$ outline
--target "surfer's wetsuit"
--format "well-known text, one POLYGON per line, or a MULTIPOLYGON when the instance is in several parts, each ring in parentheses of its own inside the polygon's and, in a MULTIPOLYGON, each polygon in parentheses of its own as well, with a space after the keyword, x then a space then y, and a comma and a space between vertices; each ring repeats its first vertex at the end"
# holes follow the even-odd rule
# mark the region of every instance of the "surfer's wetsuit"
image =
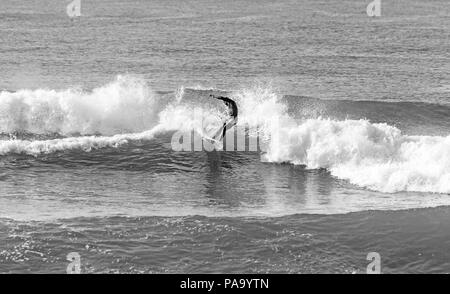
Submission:
POLYGON ((224 137, 225 137, 226 131, 228 129, 232 128, 237 123, 238 109, 236 103, 231 99, 227 97, 217 96, 211 95, 211 97, 213 97, 217 99, 222 100, 228 108, 228 112, 230 116, 228 120, 224 122, 222 129, 217 132, 215 136, 214 134, 214 139, 218 139, 219 140, 224 137), (222 136, 218 138, 217 138, 220 134, 222 136))

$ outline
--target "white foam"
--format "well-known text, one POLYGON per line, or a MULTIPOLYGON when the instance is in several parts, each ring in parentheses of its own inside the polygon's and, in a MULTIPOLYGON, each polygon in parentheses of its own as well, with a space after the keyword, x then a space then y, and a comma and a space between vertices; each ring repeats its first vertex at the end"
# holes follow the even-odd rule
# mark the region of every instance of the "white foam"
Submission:
POLYGON ((325 168, 338 178, 347 180, 356 185, 383 192, 411 191, 445 193, 450 193, 450 136, 406 136, 397 128, 383 123, 379 124, 371 123, 367 120, 348 120, 338 121, 320 118, 296 121, 287 115, 286 108, 280 101, 279 96, 270 89, 259 86, 235 93, 234 97, 239 101, 243 116, 240 122, 261 125, 270 139, 263 160, 267 162, 285 162, 298 165, 303 165, 311 169, 325 168))
POLYGON ((112 136, 92 136, 72 137, 60 139, 44 140, 6 140, 0 141, 0 155, 15 154, 23 154, 34 155, 54 153, 54 152, 70 150, 77 150, 90 151, 94 149, 109 147, 118 147, 131 141, 140 140, 148 140, 152 138, 155 132, 157 132, 157 127, 152 130, 140 133, 126 134, 120 134, 112 136))
POLYGON ((384 124, 372 124, 365 120, 354 120, 336 121, 321 119, 310 119, 293 128, 282 128, 277 140, 270 142, 268 151, 265 155, 265 160, 269 162, 286 162, 304 165, 310 169, 326 168, 335 176, 341 179, 345 179, 356 185, 383 192, 414 191, 445 193, 450 193, 450 137, 409 136, 403 135, 397 128, 384 124))
MULTIPOLYGON (((325 168, 338 178, 368 189, 385 192, 410 191, 450 193, 450 136, 407 136, 395 127, 385 124, 375 124, 365 120, 348 120, 338 121, 320 118, 296 121, 287 114, 287 107, 282 103, 279 95, 269 87, 259 85, 231 93, 239 107, 239 125, 247 124, 253 127, 258 126, 267 140, 267 151, 261 160, 277 163, 285 162, 305 166, 311 169, 325 168)), ((184 89, 180 88, 172 102, 162 107, 156 96, 142 80, 119 76, 115 82, 88 93, 72 90, 61 91, 45 90, 30 91, 24 90, 13 93, 1 92, 0 97, 0 129, 5 133, 22 130, 33 133, 55 132, 65 135, 73 133, 88 134, 99 133, 103 136, 87 136, 48 140, 16 140, 0 141, 0 156, 12 153, 40 154, 73 149, 90 150, 94 148, 115 147, 132 140, 151 139, 156 132, 196 128, 199 117, 193 116, 195 105, 183 99, 184 89)), ((213 113, 220 117, 218 110, 204 105, 202 111, 207 114, 213 113)))
POLYGON ((158 104, 157 97, 142 79, 129 76, 118 76, 115 81, 102 87, 97 88, 90 92, 85 92, 75 89, 59 90, 47 90, 43 89, 33 90, 22 90, 12 93, 4 91, 0 93, 0 133, 24 132, 37 134, 56 133, 64 135, 70 135, 75 133, 85 135, 95 134, 112 135, 120 133, 142 132, 151 128, 157 122, 158 104))

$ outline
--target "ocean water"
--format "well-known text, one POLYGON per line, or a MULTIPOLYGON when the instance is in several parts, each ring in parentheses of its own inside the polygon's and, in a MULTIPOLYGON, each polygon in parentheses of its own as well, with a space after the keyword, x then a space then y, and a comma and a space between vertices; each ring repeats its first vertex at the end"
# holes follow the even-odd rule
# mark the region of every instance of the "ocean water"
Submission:
POLYGON ((380 253, 382 273, 450 273, 450 3, 446 0, 426 1, 382 0, 382 16, 370 18, 366 13, 367 1, 295 1, 115 0, 81 1, 81 17, 72 20, 66 13, 67 0, 3 0, 0 9, 0 273, 65 273, 70 251, 80 254, 82 273, 366 273, 368 252, 380 253), (260 131, 246 133, 246 143, 258 136, 260 151, 174 151, 173 136, 196 129, 199 123, 211 118, 219 125, 224 116, 224 106, 208 97, 212 94, 229 95, 239 104, 239 119, 237 127, 260 131))

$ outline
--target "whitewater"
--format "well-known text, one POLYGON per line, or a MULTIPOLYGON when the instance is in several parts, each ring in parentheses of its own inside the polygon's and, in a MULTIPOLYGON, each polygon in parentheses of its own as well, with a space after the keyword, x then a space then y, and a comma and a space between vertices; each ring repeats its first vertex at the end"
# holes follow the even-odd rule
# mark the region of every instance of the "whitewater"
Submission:
MULTIPOLYGON (((268 149, 260 157, 266 164, 285 163, 304 166, 308 169, 326 169, 335 177, 360 187, 387 193, 406 191, 441 193, 450 193, 450 136, 406 135, 397 127, 384 123, 373 123, 367 119, 349 119, 339 120, 320 116, 313 118, 289 114, 289 106, 272 87, 258 83, 244 89, 230 91, 229 95, 238 103, 240 114, 238 125, 261 128, 268 149)), ((181 87, 171 96, 155 93, 144 79, 127 75, 119 76, 111 83, 89 91, 74 88, 62 90, 39 89, 35 90, 4 91, 0 92, 0 131, 2 135, 0 143, 0 155, 28 154, 37 157, 43 154, 76 150, 88 151, 104 148, 116 148, 133 141, 152 140, 157 134, 190 129, 196 124, 191 109, 201 107, 204 114, 214 113, 220 115, 220 108, 203 99, 185 99, 184 94, 186 87, 181 87)))

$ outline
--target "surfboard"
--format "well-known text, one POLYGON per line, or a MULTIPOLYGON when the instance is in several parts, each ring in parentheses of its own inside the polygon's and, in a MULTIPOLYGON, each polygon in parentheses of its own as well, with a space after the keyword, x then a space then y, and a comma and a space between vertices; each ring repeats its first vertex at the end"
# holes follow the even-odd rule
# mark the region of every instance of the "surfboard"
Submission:
POLYGON ((196 129, 197 133, 199 134, 202 139, 203 140, 208 142, 211 144, 213 144, 216 149, 222 149, 223 147, 223 142, 213 138, 211 135, 207 134, 204 130, 200 129, 196 129))

